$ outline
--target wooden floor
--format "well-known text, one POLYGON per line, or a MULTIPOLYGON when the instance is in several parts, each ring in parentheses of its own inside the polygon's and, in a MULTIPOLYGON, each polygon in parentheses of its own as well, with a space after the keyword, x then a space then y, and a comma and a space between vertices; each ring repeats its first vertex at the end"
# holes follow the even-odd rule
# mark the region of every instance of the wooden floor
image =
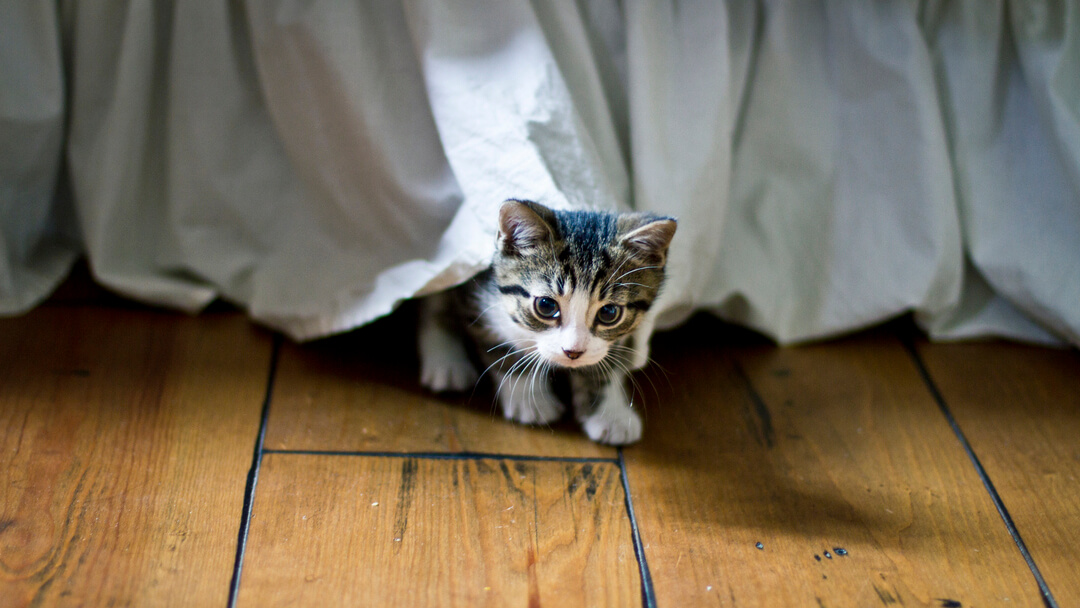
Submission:
POLYGON ((931 346, 898 324, 823 345, 782 349, 708 319, 656 338, 651 372, 636 377, 646 423, 643 442, 620 451, 588 442, 571 421, 542 429, 511 425, 492 412, 490 388, 456 399, 433 398, 419 389, 407 314, 342 337, 298 346, 252 326, 238 312, 220 311, 192 317, 134 307, 60 299, 20 318, 0 320, 0 606, 661 606, 1080 606, 1080 354, 997 343, 931 346))

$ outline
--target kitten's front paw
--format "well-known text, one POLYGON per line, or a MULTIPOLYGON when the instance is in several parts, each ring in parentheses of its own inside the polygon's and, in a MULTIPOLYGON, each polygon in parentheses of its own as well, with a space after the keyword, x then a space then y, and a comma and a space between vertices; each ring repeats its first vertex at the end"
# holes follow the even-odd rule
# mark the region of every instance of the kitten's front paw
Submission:
POLYGON ((546 382, 534 383, 521 378, 507 377, 504 381, 498 397, 506 418, 524 424, 547 424, 560 418, 565 407, 551 391, 546 382))
POLYGON ((466 359, 431 362, 424 361, 421 372, 421 385, 434 392, 460 392, 471 388, 477 381, 478 375, 473 365, 466 359))
POLYGON ((433 392, 457 392, 466 390, 473 386, 478 379, 478 375, 459 337, 443 329, 433 322, 422 323, 419 333, 419 352, 421 363, 421 384, 433 392))
POLYGON ((603 400, 593 413, 581 418, 582 427, 588 437, 596 442, 612 445, 626 445, 636 442, 641 438, 643 430, 643 424, 637 412, 632 409, 620 391, 608 391, 603 400))
POLYGON ((599 412, 588 418, 583 423, 583 428, 588 437, 594 441, 610 445, 627 445, 637 441, 642 437, 643 425, 639 416, 636 412, 628 408, 621 412, 615 413, 603 413, 599 412))

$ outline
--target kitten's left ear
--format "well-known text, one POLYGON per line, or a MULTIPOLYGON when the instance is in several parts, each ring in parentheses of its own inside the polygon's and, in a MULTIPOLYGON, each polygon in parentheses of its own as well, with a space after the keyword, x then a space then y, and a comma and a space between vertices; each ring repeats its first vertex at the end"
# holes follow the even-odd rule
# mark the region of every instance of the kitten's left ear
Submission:
POLYGON ((675 219, 646 213, 634 213, 622 217, 619 222, 620 242, 644 262, 652 265, 663 266, 666 262, 666 253, 676 231, 677 223, 675 219))

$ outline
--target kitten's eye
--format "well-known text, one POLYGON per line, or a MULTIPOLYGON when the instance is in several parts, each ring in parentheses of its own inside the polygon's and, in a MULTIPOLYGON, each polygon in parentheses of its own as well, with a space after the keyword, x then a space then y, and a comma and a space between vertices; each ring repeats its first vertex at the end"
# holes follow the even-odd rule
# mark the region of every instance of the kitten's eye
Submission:
POLYGON ((559 313, 559 305, 555 300, 549 297, 539 297, 534 300, 534 308, 538 316, 547 319, 553 319, 558 317, 559 313))
POLYGON ((619 321, 622 315, 623 307, 613 304, 607 304, 599 309, 596 317, 598 322, 605 325, 612 325, 619 321))

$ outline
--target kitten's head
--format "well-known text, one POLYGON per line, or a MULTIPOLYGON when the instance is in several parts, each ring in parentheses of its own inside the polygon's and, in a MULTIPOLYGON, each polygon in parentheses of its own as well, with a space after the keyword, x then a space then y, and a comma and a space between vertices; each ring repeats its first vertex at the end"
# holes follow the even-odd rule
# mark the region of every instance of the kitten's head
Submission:
POLYGON ((637 327, 658 295, 663 282, 667 250, 676 229, 676 220, 647 213, 614 214, 590 211, 555 211, 531 201, 508 200, 501 206, 497 250, 493 261, 494 279, 511 326, 503 328, 510 339, 533 343, 545 361, 565 368, 579 368, 597 364, 607 356, 611 345, 637 327))

